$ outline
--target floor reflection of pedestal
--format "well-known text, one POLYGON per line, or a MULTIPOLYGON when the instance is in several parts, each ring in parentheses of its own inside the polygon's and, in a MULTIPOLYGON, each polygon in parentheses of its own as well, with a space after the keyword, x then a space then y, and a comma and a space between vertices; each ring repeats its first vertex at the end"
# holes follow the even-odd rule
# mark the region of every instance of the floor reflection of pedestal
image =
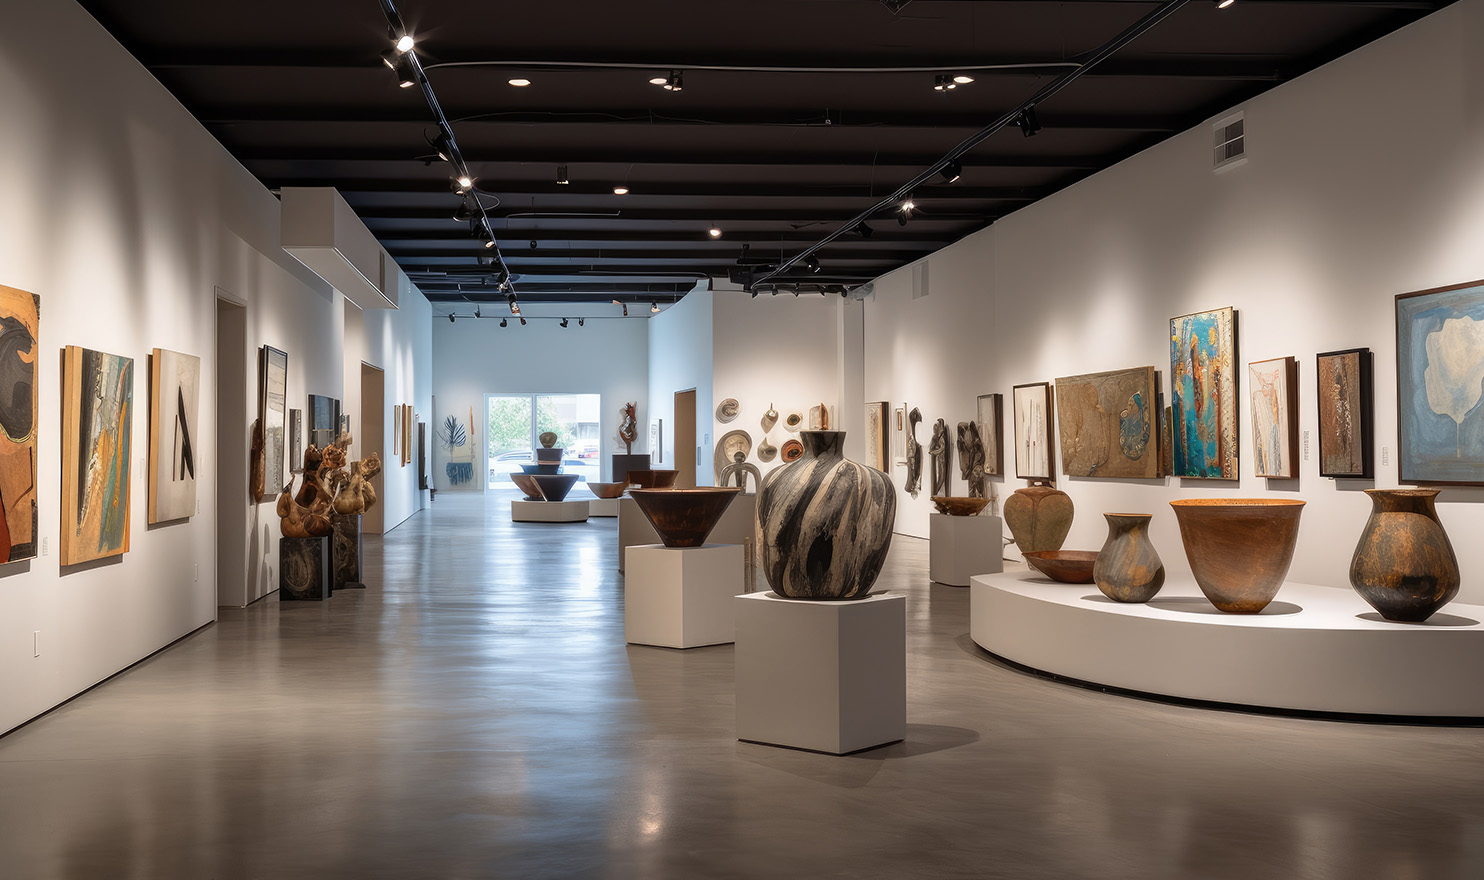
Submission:
POLYGON ((741 740, 839 754, 848 753, 900 741, 906 733, 905 595, 881 593, 856 601, 828 602, 784 599, 769 591, 735 597, 737 738, 741 740))
POLYGON ((692 548, 671 548, 660 545, 637 545, 629 548, 625 585, 625 635, 627 643, 682 648, 731 643, 734 638, 734 597, 743 591, 743 565, 741 546, 709 544, 692 548))
POLYGON ((930 579, 937 583, 953 586, 967 587, 974 575, 1003 572, 1003 530, 1001 518, 992 515, 954 516, 935 513, 930 515, 930 579))
POLYGON ((590 517, 618 517, 620 498, 595 498, 588 501, 590 517))
POLYGON ((513 522, 554 523, 569 523, 586 521, 589 515, 589 501, 563 501, 559 502, 511 500, 511 517, 513 522))

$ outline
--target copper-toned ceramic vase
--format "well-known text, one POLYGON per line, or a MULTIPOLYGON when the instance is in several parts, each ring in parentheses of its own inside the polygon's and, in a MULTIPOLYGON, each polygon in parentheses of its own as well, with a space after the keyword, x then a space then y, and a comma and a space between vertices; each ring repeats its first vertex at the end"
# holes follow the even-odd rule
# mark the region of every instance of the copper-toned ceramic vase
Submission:
POLYGON ((986 498, 947 496, 931 496, 931 500, 940 513, 952 516, 976 516, 990 503, 990 499, 986 498))
POLYGON ((585 484, 596 497, 603 499, 611 499, 620 497, 628 486, 627 482, 597 482, 589 481, 585 484))
POLYGON ((666 488, 673 487, 678 477, 678 470, 628 470, 626 478, 629 484, 638 486, 645 489, 656 488, 666 488))
POLYGON ((1047 481, 1033 480, 1031 486, 1016 490, 1005 502, 1003 510, 1005 522, 1022 554, 1032 551, 1057 550, 1061 548, 1071 527, 1074 511, 1071 498, 1047 481))
POLYGON ((1460 571, 1453 547, 1436 513, 1435 498, 1440 490, 1431 488, 1366 489, 1374 507, 1352 558, 1349 575, 1352 586, 1384 619, 1400 622, 1422 622, 1455 597, 1460 587, 1460 571))
POLYGON ((531 475, 523 473, 511 473, 510 477, 513 484, 525 494, 525 500, 539 501, 544 500, 539 487, 531 475))
POLYGON ((666 547, 701 547, 730 504, 734 496, 742 490, 737 487, 700 487, 687 489, 635 489, 629 492, 641 511, 652 524, 666 547))
POLYGON ((544 499, 549 502, 560 502, 564 500, 577 480, 577 474, 535 474, 529 476, 538 486, 544 499))
POLYGON ((1207 498, 1170 501, 1179 523, 1184 547, 1194 576, 1202 592, 1219 610, 1232 613, 1259 613, 1273 600, 1287 574, 1296 546, 1300 517, 1305 501, 1293 499, 1245 499, 1207 498))
POLYGON ((1047 551, 1030 551, 1022 553, 1026 562, 1032 567, 1053 580, 1065 583, 1092 583, 1094 578, 1093 572, 1098 553, 1094 551, 1066 550, 1049 550, 1047 551))
POLYGON ((1148 528, 1152 514, 1133 514, 1105 513, 1109 535, 1096 560, 1093 571, 1093 578, 1099 589, 1108 598, 1118 602, 1139 603, 1147 602, 1159 592, 1165 580, 1165 568, 1149 537, 1148 528))

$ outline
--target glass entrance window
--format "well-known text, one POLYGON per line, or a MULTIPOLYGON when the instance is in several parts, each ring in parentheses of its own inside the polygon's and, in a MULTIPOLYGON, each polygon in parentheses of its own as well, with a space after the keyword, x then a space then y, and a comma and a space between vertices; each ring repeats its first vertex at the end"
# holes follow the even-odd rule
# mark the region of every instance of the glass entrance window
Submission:
POLYGON ((487 436, 488 488, 509 484, 509 474, 520 471, 520 465, 532 462, 539 435, 548 431, 557 434, 556 446, 564 449, 561 472, 578 475, 580 482, 600 480, 601 399, 599 394, 495 394, 487 395, 487 436))

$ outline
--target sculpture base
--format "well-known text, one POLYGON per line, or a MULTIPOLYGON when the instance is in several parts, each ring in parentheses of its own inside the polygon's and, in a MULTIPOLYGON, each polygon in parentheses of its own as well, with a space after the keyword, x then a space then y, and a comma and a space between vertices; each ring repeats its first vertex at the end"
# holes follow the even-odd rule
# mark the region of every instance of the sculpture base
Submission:
POLYGON ((644 453, 635 454, 625 453, 612 453, 610 479, 614 482, 625 482, 629 470, 651 470, 651 461, 650 454, 644 453))
POLYGON ((691 548, 670 548, 659 545, 637 545, 629 548, 625 589, 625 639, 630 644, 684 648, 731 643, 734 639, 734 597, 743 591, 743 549, 738 545, 708 544, 691 548))
POLYGON ((615 518, 619 516, 619 498, 594 498, 588 500, 590 517, 596 517, 615 518))
POLYGON ((951 586, 968 587, 974 575, 1003 572, 1003 526, 1000 517, 991 515, 955 516, 935 513, 930 515, 930 579, 934 582, 951 586))
POLYGON ((568 500, 559 502, 511 500, 511 518, 513 522, 542 523, 573 523, 586 521, 589 516, 589 502, 568 500))
POLYGON ((304 600, 319 601, 330 598, 332 585, 329 544, 330 539, 325 537, 293 538, 281 537, 279 544, 279 601, 304 600))
POLYGON ((365 584, 360 581, 360 570, 361 516, 357 515, 348 516, 332 515, 331 520, 334 531, 330 537, 331 545, 332 591, 343 589, 365 589, 365 584))

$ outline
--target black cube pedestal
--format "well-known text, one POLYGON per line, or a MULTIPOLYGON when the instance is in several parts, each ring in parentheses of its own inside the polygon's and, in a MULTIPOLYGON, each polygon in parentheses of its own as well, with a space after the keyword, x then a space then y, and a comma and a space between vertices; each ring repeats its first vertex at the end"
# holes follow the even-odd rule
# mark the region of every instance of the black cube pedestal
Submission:
POLYGON ((282 537, 280 541, 280 601, 299 600, 322 600, 330 597, 332 583, 330 565, 329 537, 298 538, 282 537))
POLYGON ((365 589, 365 584, 361 581, 360 564, 361 515, 348 516, 336 514, 331 517, 334 532, 330 538, 332 545, 332 589, 365 589))
POLYGON ((635 454, 619 453, 612 453, 611 482, 625 482, 628 471, 633 470, 647 470, 651 468, 650 459, 650 454, 646 453, 635 454))

